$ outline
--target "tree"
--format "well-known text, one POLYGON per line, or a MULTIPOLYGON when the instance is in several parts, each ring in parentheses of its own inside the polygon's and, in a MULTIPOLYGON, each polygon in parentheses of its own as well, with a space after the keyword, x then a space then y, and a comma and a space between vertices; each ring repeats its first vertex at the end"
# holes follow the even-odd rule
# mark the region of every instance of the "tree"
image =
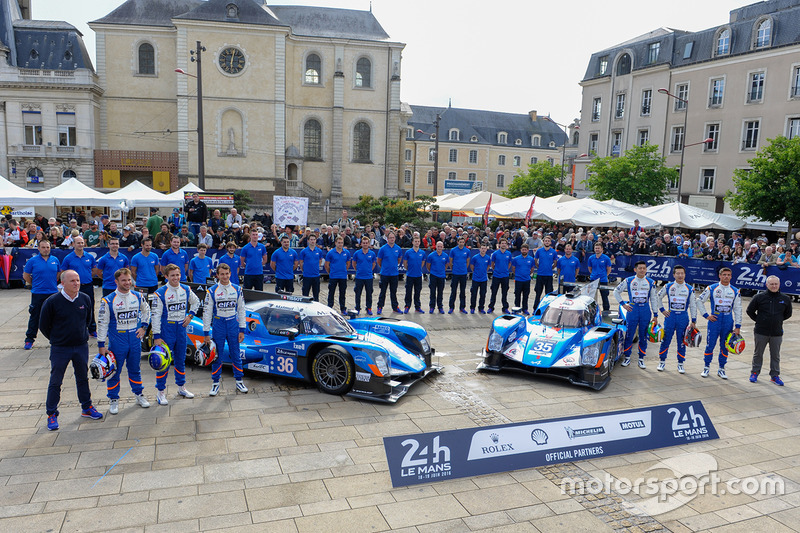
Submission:
POLYGON ((773 223, 785 218, 789 223, 789 231, 800 224, 800 203, 796 200, 800 187, 800 137, 790 139, 780 136, 769 141, 768 145, 764 147, 749 162, 751 169, 734 169, 734 179, 735 191, 728 191, 726 196, 735 212, 740 216, 752 216, 773 223))
POLYGON ((369 195, 363 195, 359 197, 359 202, 352 207, 359 214, 359 218, 366 224, 376 219, 382 224, 389 224, 400 225, 406 222, 416 225, 423 224, 425 220, 431 216, 431 211, 437 207, 432 197, 419 196, 416 201, 401 199, 396 199, 383 196, 377 199, 369 195))
POLYGON ((253 200, 248 190, 236 190, 233 192, 234 200, 234 206, 239 214, 241 214, 244 218, 245 214, 245 210, 248 209, 253 200))
POLYGON ((562 170, 560 166, 554 166, 547 162, 539 162, 537 163, 528 165, 527 173, 520 170, 509 185, 507 195, 510 198, 533 195, 540 197, 549 197, 561 193, 561 176, 562 170))
POLYGON ((635 146, 626 151, 625 156, 615 157, 597 158, 588 166, 589 177, 583 181, 589 189, 593 191, 592 197, 601 201, 615 199, 638 206, 651 205, 660 205, 668 199, 668 182, 678 182, 678 169, 665 166, 665 157, 658 156, 658 145, 646 144, 642 146, 635 146))

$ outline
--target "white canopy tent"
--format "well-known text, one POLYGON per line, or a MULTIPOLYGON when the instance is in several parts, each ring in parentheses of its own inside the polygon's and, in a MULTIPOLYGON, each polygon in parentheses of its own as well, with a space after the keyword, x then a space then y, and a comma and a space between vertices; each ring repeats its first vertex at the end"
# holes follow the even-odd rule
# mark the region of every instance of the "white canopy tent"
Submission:
POLYGON ((110 198, 106 195, 87 186, 75 178, 72 178, 53 188, 36 193, 40 198, 46 198, 55 202, 56 206, 86 206, 109 207, 119 207, 120 200, 116 198, 110 198))
POLYGON ((638 212, 620 207, 614 207, 590 198, 585 198, 570 202, 558 203, 544 213, 552 220, 559 222, 569 221, 578 225, 611 227, 632 226, 635 220, 639 219, 641 227, 661 227, 661 222, 655 217, 644 215, 638 212))
POLYGON ((168 195, 159 192, 135 180, 125 187, 106 195, 110 199, 117 199, 117 207, 125 208, 120 204, 124 201, 127 208, 139 207, 152 207, 156 208, 165 207, 182 207, 184 202, 182 198, 172 198, 168 195))
POLYGON ((634 210, 638 209, 638 207, 632 204, 618 200, 614 199, 606 200, 600 202, 612 207, 616 207, 634 210))
POLYGON ((167 194, 166 197, 173 199, 179 199, 181 202, 181 204, 185 203, 185 193, 190 192, 190 193, 194 192, 203 193, 204 191, 198 186, 191 182, 180 189, 172 193, 167 194))
POLYGON ((634 210, 644 217, 649 217, 658 221, 665 227, 679 227, 693 229, 719 229, 731 231, 743 228, 747 224, 744 220, 728 215, 713 212, 700 208, 676 202, 645 208, 638 208, 634 210))
POLYGON ((54 204, 52 199, 40 196, 36 193, 27 190, 14 184, 0 175, 0 205, 8 205, 14 208, 34 207, 45 206, 52 208, 54 204))
MULTIPOLYGON (((530 206, 533 196, 523 196, 496 203, 494 198, 490 210, 490 215, 508 218, 525 218, 530 206)), ((533 219, 548 218, 543 211, 556 204, 547 198, 537 198, 534 204, 533 219)), ((484 212, 486 202, 477 208, 476 212, 484 212)))
POLYGON ((575 201, 578 199, 568 194, 560 194, 545 198, 545 199, 555 203, 559 203, 575 201))
POLYGON ((507 201, 507 198, 498 194, 485 191, 480 191, 463 195, 456 195, 439 203, 439 212, 456 211, 469 211, 476 212, 475 209, 481 207, 480 213, 482 214, 483 210, 491 197, 492 204, 507 201))
POLYGON ((434 197, 435 202, 438 206, 439 205, 444 201, 448 199, 456 197, 458 195, 451 193, 447 193, 445 194, 439 195, 434 197))

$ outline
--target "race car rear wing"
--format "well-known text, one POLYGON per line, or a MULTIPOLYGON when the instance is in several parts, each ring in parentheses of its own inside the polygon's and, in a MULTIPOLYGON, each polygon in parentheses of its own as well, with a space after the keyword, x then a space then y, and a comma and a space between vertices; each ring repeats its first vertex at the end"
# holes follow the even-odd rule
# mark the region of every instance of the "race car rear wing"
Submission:
MULTIPOLYGON (((305 296, 297 296, 289 294, 243 289, 243 295, 245 302, 271 300, 279 300, 308 303, 313 301, 313 298, 305 296)), ((202 316, 202 309, 208 287, 213 284, 207 283, 195 283, 187 282, 187 284, 199 298, 201 304, 197 316, 202 316)))

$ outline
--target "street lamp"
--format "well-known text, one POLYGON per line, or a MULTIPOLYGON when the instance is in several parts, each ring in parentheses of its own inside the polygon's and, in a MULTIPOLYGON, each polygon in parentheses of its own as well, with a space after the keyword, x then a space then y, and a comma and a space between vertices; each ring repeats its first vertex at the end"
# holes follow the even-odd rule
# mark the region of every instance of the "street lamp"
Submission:
POLYGON ((681 191, 682 181, 682 176, 684 164, 685 148, 686 146, 685 141, 687 133, 688 109, 688 100, 672 94, 665 88, 659 88, 658 92, 673 98, 683 103, 684 117, 683 136, 679 171, 678 190, 677 197, 679 203, 682 203, 681 191))
POLYGON ((186 75, 197 79, 197 123, 198 145, 198 186, 205 191, 204 153, 203 111, 201 53, 207 50, 202 45, 199 39, 196 43, 196 50, 190 50, 190 61, 197 63, 197 76, 193 75, 179 68, 174 69, 176 73, 186 75))
POLYGON ((563 127, 566 137, 565 141, 562 145, 561 178, 560 189, 560 193, 563 194, 564 190, 564 183, 565 161, 565 150, 566 144, 569 139, 569 135, 567 131, 568 126, 558 123, 549 117, 545 117, 547 120, 560 127, 563 127))

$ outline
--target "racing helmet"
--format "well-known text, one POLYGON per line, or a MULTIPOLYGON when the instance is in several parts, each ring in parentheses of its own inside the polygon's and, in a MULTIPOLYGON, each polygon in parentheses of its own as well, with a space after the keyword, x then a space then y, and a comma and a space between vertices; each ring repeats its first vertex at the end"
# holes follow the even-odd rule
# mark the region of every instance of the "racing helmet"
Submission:
POLYGON ((97 354, 93 359, 89 367, 92 378, 102 381, 114 374, 117 368, 115 355, 111 351, 107 351, 105 355, 101 354, 97 354))
POLYGON ((745 347, 745 341, 743 337, 731 331, 727 336, 725 342, 725 348, 729 353, 740 354, 744 351, 745 347))
POLYGON ((216 345, 213 340, 211 342, 206 342, 199 346, 194 355, 195 363, 200 366, 209 366, 217 359, 217 350, 216 345))
POLYGON ((687 346, 694 347, 698 347, 702 345, 703 338, 702 334, 698 328, 693 324, 689 324, 686 329, 684 335, 683 340, 683 344, 687 346))
POLYGON ((664 334, 663 327, 652 319, 648 327, 648 337, 649 341, 654 343, 662 341, 664 334))
POLYGON ((152 347, 151 351, 149 353, 149 363, 152 368, 158 372, 167 370, 172 362, 172 355, 169 349, 166 345, 157 345, 152 347))

